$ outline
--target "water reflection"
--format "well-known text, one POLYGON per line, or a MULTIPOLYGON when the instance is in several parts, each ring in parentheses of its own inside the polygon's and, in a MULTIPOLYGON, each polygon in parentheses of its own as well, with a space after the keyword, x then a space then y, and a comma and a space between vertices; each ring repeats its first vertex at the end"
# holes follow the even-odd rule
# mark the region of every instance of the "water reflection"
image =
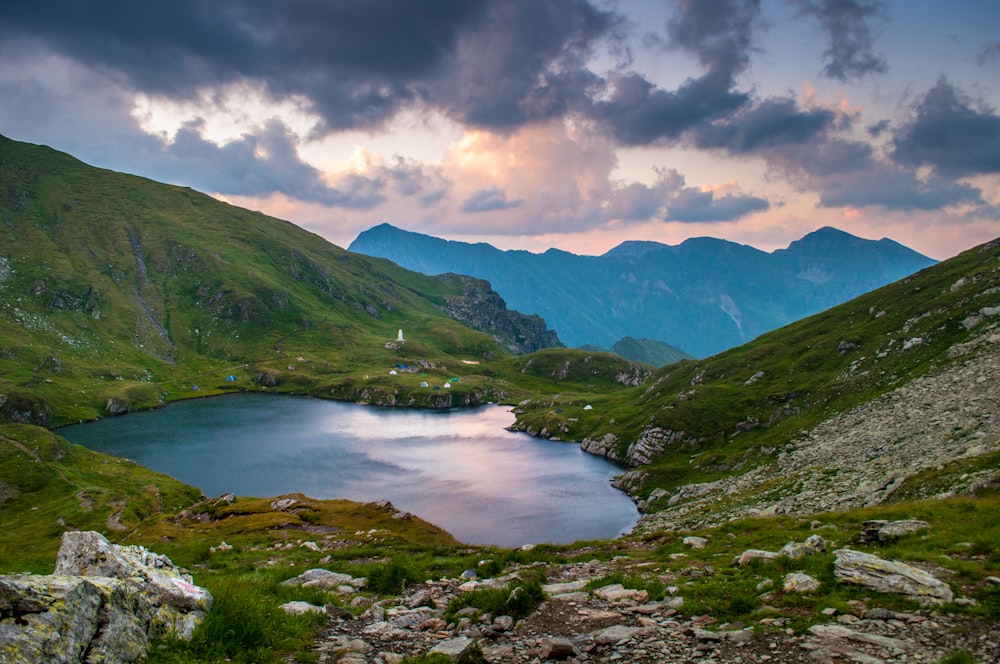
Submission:
POLYGON ((633 525, 637 516, 632 501, 609 485, 609 479, 620 471, 603 459, 581 452, 577 445, 540 440, 504 430, 515 418, 505 407, 495 406, 459 411, 389 410, 304 398, 245 394, 175 403, 163 409, 64 428, 57 432, 72 441, 102 452, 125 457, 199 487, 208 496, 231 492, 238 495, 271 496, 298 491, 316 498, 346 498, 360 501, 391 500, 398 509, 418 514, 468 543, 513 546, 536 542, 560 543, 616 536, 633 525))

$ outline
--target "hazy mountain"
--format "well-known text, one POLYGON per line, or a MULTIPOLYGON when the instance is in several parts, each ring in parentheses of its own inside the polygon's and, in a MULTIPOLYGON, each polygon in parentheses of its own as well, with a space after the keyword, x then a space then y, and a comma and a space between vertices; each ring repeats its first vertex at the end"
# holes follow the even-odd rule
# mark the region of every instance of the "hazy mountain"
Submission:
POLYGON ((554 249, 538 254, 522 251, 502 251, 487 244, 449 241, 381 224, 360 234, 348 249, 353 252, 387 258, 404 267, 428 274, 452 272, 486 279, 514 310, 541 315, 567 345, 608 347, 627 336, 660 340, 701 358, 748 341, 762 333, 830 307, 933 264, 933 260, 888 239, 865 240, 832 228, 822 228, 791 244, 788 248, 769 253, 747 246, 712 238, 694 238, 675 246, 651 242, 627 241, 601 256, 581 256, 554 249))
POLYGON ((637 339, 630 337, 625 337, 617 342, 612 346, 611 351, 627 359, 652 365, 658 367, 668 365, 683 359, 693 359, 692 356, 668 344, 653 339, 637 339))

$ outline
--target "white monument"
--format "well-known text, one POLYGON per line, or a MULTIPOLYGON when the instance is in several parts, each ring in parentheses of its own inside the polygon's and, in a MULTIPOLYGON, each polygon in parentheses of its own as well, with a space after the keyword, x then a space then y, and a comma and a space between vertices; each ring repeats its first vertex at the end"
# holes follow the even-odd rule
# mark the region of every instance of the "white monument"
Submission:
POLYGON ((405 341, 403 334, 403 330, 399 328, 398 333, 398 335, 396 341, 401 342, 405 341))

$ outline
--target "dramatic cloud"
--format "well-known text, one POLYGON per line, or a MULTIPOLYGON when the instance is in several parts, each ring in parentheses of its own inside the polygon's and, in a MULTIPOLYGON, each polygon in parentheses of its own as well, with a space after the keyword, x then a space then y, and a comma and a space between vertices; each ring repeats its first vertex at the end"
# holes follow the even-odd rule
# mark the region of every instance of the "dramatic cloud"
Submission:
POLYGON ((885 4, 880 0, 788 0, 802 15, 816 18, 830 39, 830 46, 823 52, 827 62, 822 71, 826 77, 842 81, 871 74, 885 73, 889 68, 883 55, 874 53, 875 25, 886 19, 885 4))
POLYGON ((274 100, 297 95, 309 100, 321 120, 318 132, 380 125, 404 108, 424 104, 442 108, 461 121, 487 127, 504 128, 563 113, 571 97, 579 96, 584 62, 602 37, 612 38, 620 19, 582 0, 560 0, 542 3, 513 0, 441 0, 433 2, 386 0, 311 2, 304 0, 266 0, 259 2, 179 0, 169 3, 110 0, 94 4, 63 0, 41 0, 0 8, 0 38, 37 42, 95 68, 116 70, 138 91, 178 98, 244 81, 259 83, 274 100))
POLYGON ((886 165, 881 165, 869 171, 860 171, 823 178, 816 183, 821 188, 820 205, 827 207, 856 207, 876 206, 886 210, 910 211, 914 210, 931 211, 962 204, 983 205, 984 201, 978 188, 933 176, 922 181, 909 171, 905 171, 886 165))
POLYGON ((889 3, 882 0, 661 0, 638 2, 615 0, 202 0, 37 0, 0 4, 0 132, 17 139, 45 143, 100 166, 190 186, 305 224, 344 245, 366 225, 388 221, 438 234, 501 237, 507 242, 562 244, 569 236, 616 244, 628 232, 659 239, 691 233, 742 233, 741 239, 790 237, 808 224, 869 223, 888 217, 915 228, 946 227, 950 238, 995 227, 1000 203, 1000 91, 987 75, 998 60, 1000 45, 989 29, 1000 13, 988 0, 958 10, 939 3, 889 3), (857 81, 881 73, 877 87, 857 81))
POLYGON ((805 143, 831 126, 835 119, 835 114, 828 109, 800 110, 792 98, 771 98, 752 108, 747 109, 726 121, 709 124, 699 128, 695 140, 700 148, 722 148, 734 153, 753 153, 783 145, 792 145, 805 143))
POLYGON ((900 129, 895 138, 893 156, 900 163, 912 166, 932 166, 941 176, 954 177, 987 173, 1000 173, 1000 116, 992 109, 984 106, 979 109, 973 108, 972 102, 958 91, 946 79, 941 79, 923 98, 917 105, 915 118, 900 129))
POLYGON ((600 11, 584 0, 553 0, 544 2, 506 1, 492 3, 485 19, 463 34, 453 54, 442 67, 439 75, 427 83, 425 102, 443 107, 452 118, 477 127, 506 131, 532 121, 542 121, 565 114, 569 108, 581 105, 589 87, 600 84, 600 79, 586 69, 586 62, 601 39, 615 40, 621 19, 610 12, 600 11))
POLYGON ((735 77, 747 68, 753 43, 754 30, 759 26, 759 0, 675 0, 676 13, 667 24, 665 48, 693 54, 706 71, 701 77, 688 79, 674 91, 661 89, 639 74, 612 72, 608 76, 604 87, 587 112, 608 127, 618 141, 625 145, 646 145, 661 140, 675 140, 688 130, 734 112, 748 104, 751 98, 748 94, 734 90, 735 77))

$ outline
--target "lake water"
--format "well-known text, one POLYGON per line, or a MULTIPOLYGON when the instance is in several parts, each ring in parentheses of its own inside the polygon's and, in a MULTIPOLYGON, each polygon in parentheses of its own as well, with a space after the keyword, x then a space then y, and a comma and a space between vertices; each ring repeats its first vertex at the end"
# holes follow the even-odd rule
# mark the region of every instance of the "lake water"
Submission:
POLYGON ((514 547, 530 543, 569 543, 577 540, 612 538, 631 528, 639 516, 631 500, 608 483, 620 470, 604 459, 580 451, 576 444, 543 440, 505 430, 515 419, 507 407, 493 406, 447 412, 411 409, 384 409, 316 399, 270 395, 238 394, 173 403, 164 408, 62 428, 56 432, 76 444, 131 460, 200 488, 208 497, 224 494, 265 497, 298 492, 318 499, 343 498, 364 502, 389 499, 397 509, 408 511, 443 528, 463 542, 514 547))

